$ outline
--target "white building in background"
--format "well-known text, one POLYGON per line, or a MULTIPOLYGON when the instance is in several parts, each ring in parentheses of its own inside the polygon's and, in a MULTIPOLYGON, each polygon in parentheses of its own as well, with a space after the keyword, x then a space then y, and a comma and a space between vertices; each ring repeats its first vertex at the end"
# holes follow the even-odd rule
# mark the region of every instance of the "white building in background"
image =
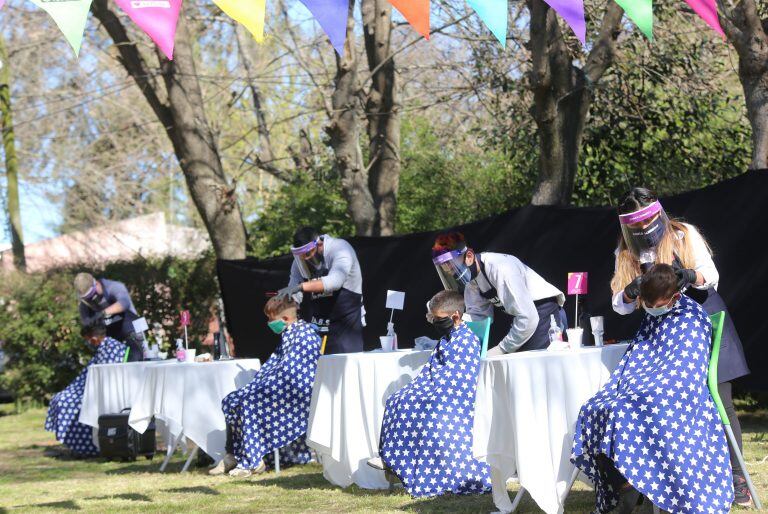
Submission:
MULTIPOLYGON (((131 260, 138 258, 161 258, 169 256, 180 258, 195 258, 212 246, 206 233, 202 230, 167 223, 163 213, 154 213, 107 224, 87 230, 75 232, 25 245, 25 254, 28 272, 33 273, 47 271, 51 269, 84 265, 90 266, 101 265, 111 262, 131 260)), ((8 248, 0 252, 0 269, 9 270, 14 269, 12 250, 8 248)))

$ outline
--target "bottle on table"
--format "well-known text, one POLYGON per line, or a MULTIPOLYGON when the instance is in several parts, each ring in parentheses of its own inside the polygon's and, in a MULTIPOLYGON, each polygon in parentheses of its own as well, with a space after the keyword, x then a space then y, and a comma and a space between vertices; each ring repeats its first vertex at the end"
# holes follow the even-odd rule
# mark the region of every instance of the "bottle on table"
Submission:
POLYGON ((563 342, 562 332, 555 319, 554 315, 550 315, 550 327, 548 331, 549 340, 550 344, 557 342, 563 342))

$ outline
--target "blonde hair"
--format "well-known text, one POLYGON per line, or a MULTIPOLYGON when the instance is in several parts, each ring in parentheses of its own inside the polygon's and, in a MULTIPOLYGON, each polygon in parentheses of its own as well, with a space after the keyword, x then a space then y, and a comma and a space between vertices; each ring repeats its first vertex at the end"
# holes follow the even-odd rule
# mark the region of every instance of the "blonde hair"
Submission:
MULTIPOLYGON (((687 225, 680 220, 675 219, 670 221, 666 231, 656 250, 657 255, 656 264, 664 264, 673 265, 676 255, 685 268, 695 268, 695 257, 691 239, 688 235, 690 231, 696 229, 687 225), (682 233, 682 237, 678 237, 678 233, 682 233)), ((618 254, 616 258, 616 269, 610 284, 613 294, 623 290, 629 283, 642 274, 639 261, 629 250, 622 236, 619 242, 618 254)), ((705 239, 705 246, 712 253, 705 239)))

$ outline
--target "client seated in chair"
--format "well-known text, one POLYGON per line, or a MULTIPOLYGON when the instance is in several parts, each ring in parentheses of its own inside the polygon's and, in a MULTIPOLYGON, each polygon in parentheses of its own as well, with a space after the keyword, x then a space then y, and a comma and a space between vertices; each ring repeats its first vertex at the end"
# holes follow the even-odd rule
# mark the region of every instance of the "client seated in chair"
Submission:
POLYGON ((74 380, 66 388, 55 395, 50 402, 45 425, 45 430, 54 432, 57 440, 61 442, 71 451, 74 456, 81 457, 97 456, 100 452, 93 441, 93 427, 78 422, 83 398, 88 370, 91 365, 98 364, 119 363, 124 361, 127 347, 122 343, 106 336, 106 327, 103 320, 98 320, 82 328, 82 335, 87 342, 96 347, 96 354, 74 380))
POLYGON ((222 408, 227 424, 227 454, 219 464, 208 472, 213 475, 228 473, 235 477, 245 477, 266 471, 265 458, 269 459, 275 449, 280 449, 281 464, 305 464, 311 460, 311 452, 304 442, 307 427, 312 391, 322 341, 311 325, 297 318, 297 304, 290 298, 273 297, 267 302, 264 311, 269 320, 268 327, 282 338, 275 351, 248 385, 227 395, 222 402, 222 408))
POLYGON ((576 426, 571 460, 596 484, 596 512, 605 513, 617 509, 621 514, 633 512, 642 494, 663 511, 679 513, 727 513, 733 498, 733 485, 727 444, 719 417, 707 387, 707 374, 710 351, 711 325, 707 315, 699 304, 680 293, 674 269, 670 265, 656 264, 642 278, 640 300, 646 313, 638 332, 617 368, 602 389, 581 408, 576 426))
POLYGON ((480 363, 481 342, 462 320, 465 307, 463 296, 459 292, 445 290, 436 294, 429 302, 427 320, 435 327, 440 339, 428 362, 411 382, 387 399, 380 438, 380 458, 371 459, 368 464, 395 475, 413 497, 435 496, 446 493, 463 494, 476 494, 490 491, 490 467, 472 457, 472 431, 476 388, 480 363))

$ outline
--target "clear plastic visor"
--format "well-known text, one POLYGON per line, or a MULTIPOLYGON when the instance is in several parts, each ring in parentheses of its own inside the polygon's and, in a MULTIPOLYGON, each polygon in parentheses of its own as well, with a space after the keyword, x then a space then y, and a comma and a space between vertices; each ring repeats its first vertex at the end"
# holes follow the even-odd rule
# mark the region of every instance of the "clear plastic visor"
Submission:
POLYGON ((315 277, 320 269, 322 268, 323 262, 322 256, 319 252, 317 246, 317 240, 300 247, 292 247, 291 250, 295 261, 302 276, 308 280, 315 277))
POLYGON ((471 280, 471 274, 469 269, 464 262, 464 257, 467 249, 462 249, 444 253, 432 259, 444 289, 451 290, 463 293, 464 289, 471 280))
POLYGON ((669 219, 660 203, 657 201, 637 211, 619 216, 623 239, 631 253, 642 263, 650 263, 655 261, 656 249, 669 229, 669 219))

